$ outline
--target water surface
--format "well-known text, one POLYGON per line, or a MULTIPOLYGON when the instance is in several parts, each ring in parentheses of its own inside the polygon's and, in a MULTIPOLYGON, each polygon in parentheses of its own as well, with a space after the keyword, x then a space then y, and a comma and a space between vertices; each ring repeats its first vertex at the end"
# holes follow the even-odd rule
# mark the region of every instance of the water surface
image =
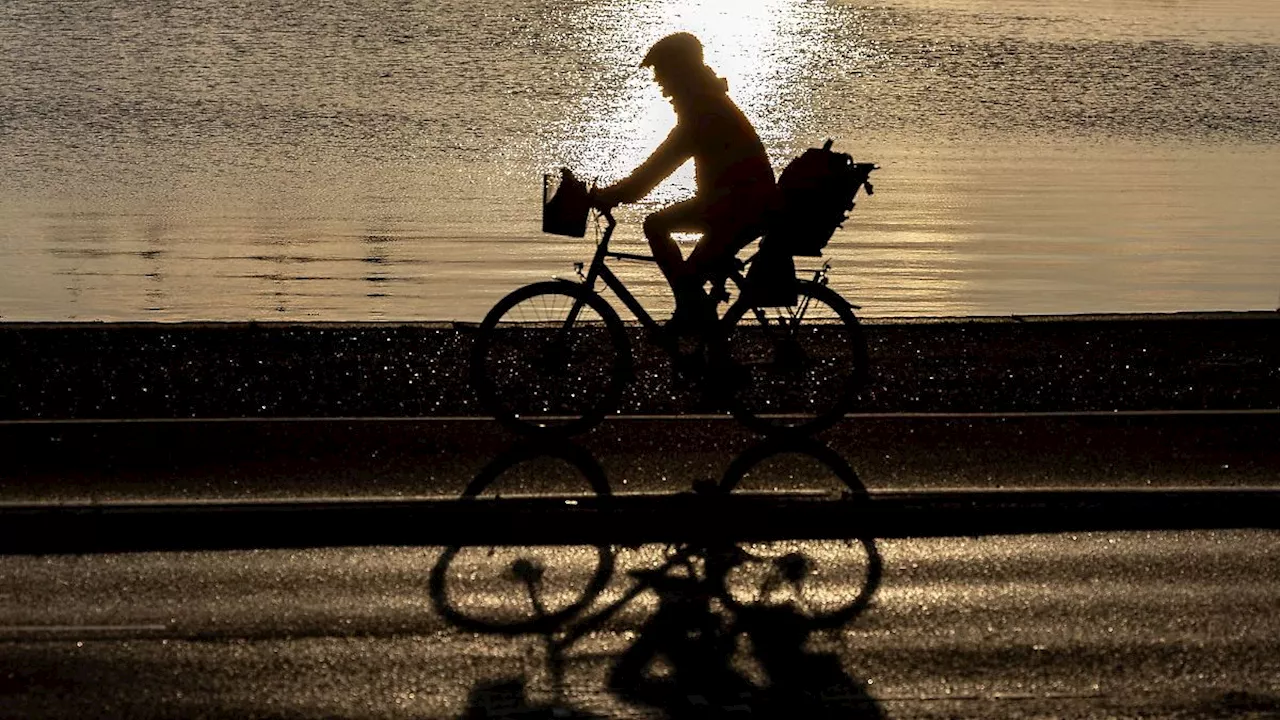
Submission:
MULTIPOLYGON (((0 313, 5 320, 477 319, 505 292, 526 282, 566 274, 591 252, 590 242, 538 233, 540 175, 563 164, 606 182, 625 174, 663 137, 674 118, 637 60, 652 41, 673 29, 693 30, 760 131, 776 166, 829 136, 858 159, 879 162, 876 189, 829 248, 834 285, 873 316, 1263 309, 1280 306, 1280 208, 1280 7, 1269 0, 964 1, 952 0, 689 2, 650 0, 420 2, 215 0, 46 2, 11 0, 0 13, 0 313)), ((639 248, 641 214, 692 192, 688 167, 621 219, 620 239, 639 248)), ((658 313, 669 301, 653 267, 628 266, 622 274, 658 313)))

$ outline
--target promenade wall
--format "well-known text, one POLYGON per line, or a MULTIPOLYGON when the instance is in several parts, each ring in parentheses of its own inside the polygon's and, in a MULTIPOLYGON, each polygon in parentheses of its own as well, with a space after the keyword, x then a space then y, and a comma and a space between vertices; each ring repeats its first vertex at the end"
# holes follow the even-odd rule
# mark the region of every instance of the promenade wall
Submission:
MULTIPOLYGON (((0 419, 348 416, 454 416, 480 413, 467 379, 466 365, 473 327, 438 323, 0 323, 0 419)), ((1280 407, 1280 312, 885 320, 864 323, 873 366, 872 381, 860 410, 871 412, 985 412, 1077 410, 1252 409, 1280 407)), ((619 410, 626 413, 671 413, 708 411, 699 392, 674 385, 667 358, 634 330, 638 379, 619 410)))

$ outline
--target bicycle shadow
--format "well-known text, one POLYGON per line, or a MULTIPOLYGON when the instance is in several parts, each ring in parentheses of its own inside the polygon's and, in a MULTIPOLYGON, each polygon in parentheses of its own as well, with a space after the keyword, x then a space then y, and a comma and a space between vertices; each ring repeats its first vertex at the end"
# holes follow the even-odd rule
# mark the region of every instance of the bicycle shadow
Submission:
MULTIPOLYGON (((794 718, 883 718, 884 712, 863 682, 851 676, 838 652, 812 649, 818 636, 835 636, 866 610, 879 586, 883 564, 872 540, 860 539, 866 554, 857 595, 828 609, 804 606, 805 585, 815 577, 814 559, 799 551, 782 552, 771 558, 759 581, 739 584, 756 590, 745 597, 735 591, 732 573, 739 568, 743 545, 704 548, 704 578, 667 576, 651 584, 659 598, 658 608, 642 626, 635 641, 621 654, 609 674, 609 689, 624 701, 657 709, 674 718, 739 717, 794 718)), ((825 445, 809 439, 794 439, 758 444, 734 460, 719 487, 726 493, 758 479, 770 461, 786 454, 800 454, 814 460, 837 480, 846 499, 865 498, 866 491, 854 470, 843 457, 825 445)))
POLYGON ((659 608, 639 630, 637 639, 619 657, 608 676, 609 689, 622 700, 660 710, 672 718, 697 718, 745 715, 770 718, 882 718, 885 714, 865 683, 851 676, 837 652, 810 650, 811 639, 822 630, 793 605, 739 607, 730 618, 716 612, 705 593, 693 585, 654 585, 659 595, 659 608), (754 674, 744 667, 743 656, 755 665, 754 674))
MULTIPOLYGON (((711 717, 748 712, 757 717, 880 717, 884 715, 863 684, 845 671, 838 653, 813 651, 814 639, 847 626, 868 607, 882 577, 880 557, 871 538, 859 538, 861 557, 856 572, 841 579, 859 587, 853 597, 844 596, 835 607, 812 607, 796 600, 805 596, 805 584, 817 575, 813 558, 787 546, 769 556, 746 551, 741 543, 676 549, 659 569, 629 571, 633 584, 607 605, 595 602, 615 573, 614 549, 595 546, 585 558, 595 565, 580 590, 556 589, 549 565, 520 554, 496 564, 501 577, 486 587, 487 592, 506 592, 506 600, 520 604, 522 611, 503 615, 465 606, 465 593, 450 592, 449 580, 476 568, 453 568, 465 548, 448 548, 431 570, 430 597, 441 616, 460 629, 500 636, 539 636, 553 690, 553 702, 530 701, 527 678, 517 675, 476 683, 469 696, 465 717, 598 717, 565 703, 566 654, 578 640, 604 627, 615 614, 649 592, 656 596, 656 607, 641 624, 633 643, 617 655, 607 673, 608 691, 623 702, 656 708, 674 717, 711 717), (752 572, 742 572, 748 558, 754 563, 752 572)), ((732 492, 757 482, 776 458, 793 453, 814 462, 834 479, 846 501, 866 496, 864 487, 845 459, 827 446, 810 439, 763 442, 734 459, 720 482, 694 489, 703 493, 732 492)), ((463 497, 477 497, 502 482, 506 475, 527 462, 552 460, 571 469, 594 495, 610 494, 604 471, 588 452, 567 442, 548 445, 519 444, 493 461, 466 487, 463 497)))

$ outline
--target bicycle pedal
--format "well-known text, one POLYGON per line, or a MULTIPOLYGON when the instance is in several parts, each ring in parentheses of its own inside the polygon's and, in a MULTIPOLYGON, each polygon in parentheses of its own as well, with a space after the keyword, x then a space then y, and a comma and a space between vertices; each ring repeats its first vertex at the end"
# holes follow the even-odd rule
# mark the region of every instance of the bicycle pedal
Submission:
POLYGON ((732 398, 749 385, 750 377, 741 367, 717 365, 713 372, 704 371, 705 384, 704 393, 704 404, 714 405, 725 404, 732 398))

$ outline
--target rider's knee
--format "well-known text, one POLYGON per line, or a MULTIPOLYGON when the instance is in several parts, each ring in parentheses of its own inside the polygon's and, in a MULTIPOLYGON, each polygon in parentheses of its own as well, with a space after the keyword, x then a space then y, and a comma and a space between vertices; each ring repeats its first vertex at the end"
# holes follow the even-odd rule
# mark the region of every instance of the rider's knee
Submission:
POLYGON ((654 213, 646 217, 643 226, 644 235, 651 245, 658 242, 668 242, 670 238, 669 230, 659 213, 654 213))

